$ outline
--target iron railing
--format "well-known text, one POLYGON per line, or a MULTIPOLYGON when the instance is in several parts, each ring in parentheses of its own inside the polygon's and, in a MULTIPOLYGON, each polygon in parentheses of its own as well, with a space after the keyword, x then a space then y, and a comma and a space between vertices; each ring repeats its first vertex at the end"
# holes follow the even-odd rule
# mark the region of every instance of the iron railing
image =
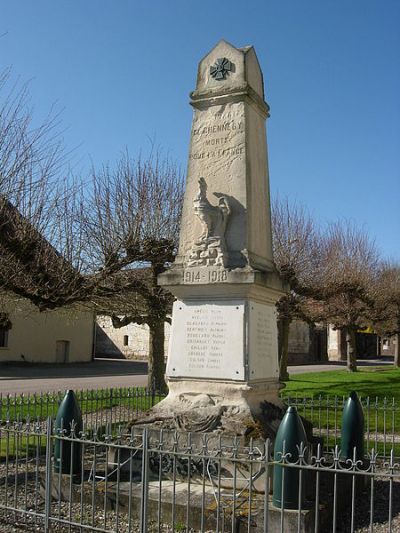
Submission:
MULTIPOLYGON (((135 418, 138 414, 147 410, 163 399, 164 395, 145 388, 131 387, 90 390, 78 390, 76 393, 86 426, 91 428, 100 426, 124 424, 135 418)), ((365 449, 373 448, 387 457, 392 448, 396 458, 400 459, 400 404, 393 398, 380 398, 359 397, 363 407, 365 422, 365 449)), ((295 405, 300 415, 312 422, 314 435, 323 438, 325 452, 340 443, 342 410, 348 397, 330 396, 307 397, 297 396, 287 396, 282 399, 289 405, 295 405)), ((44 421, 49 417, 55 417, 65 392, 19 395, 0 395, 0 423, 11 422, 44 421)))
MULTIPOLYGON (((373 448, 388 457, 391 449, 395 450, 395 457, 400 459, 400 406, 396 398, 373 398, 360 396, 359 399, 363 409, 365 425, 365 445, 367 449, 373 448)), ((349 396, 321 396, 313 397, 287 396, 282 399, 289 405, 294 405, 301 416, 312 423, 314 435, 323 438, 326 451, 340 443, 341 427, 343 408, 349 396)))
POLYGON ((0 427, 0 531, 13 531, 15 524, 22 522, 26 531, 93 531, 114 533, 129 532, 248 532, 315 532, 396 531, 399 524, 399 491, 400 469, 391 450, 386 460, 372 448, 363 460, 344 460, 337 445, 326 455, 320 444, 313 450, 300 444, 297 462, 292 463, 290 455, 284 452, 274 458, 271 442, 218 436, 139 429, 115 433, 84 428, 80 435, 55 429, 51 417, 45 423, 9 422, 0 427), (283 469, 278 497, 284 503, 288 477, 297 472, 298 507, 290 509, 272 504, 272 480, 277 468, 283 469), (73 456, 75 447, 79 448, 79 464, 71 466, 69 472, 58 473, 55 449, 57 443, 61 459, 67 453, 73 456))
MULTIPOLYGON (((91 427, 102 425, 123 423, 131 420, 141 412, 148 410, 161 400, 165 396, 155 391, 138 387, 129 388, 89 389, 75 391, 83 415, 87 425, 91 427)), ((0 421, 10 421, 26 422, 27 420, 44 421, 49 417, 55 417, 59 406, 65 394, 65 390, 38 394, 4 395, 0 394, 0 421)))

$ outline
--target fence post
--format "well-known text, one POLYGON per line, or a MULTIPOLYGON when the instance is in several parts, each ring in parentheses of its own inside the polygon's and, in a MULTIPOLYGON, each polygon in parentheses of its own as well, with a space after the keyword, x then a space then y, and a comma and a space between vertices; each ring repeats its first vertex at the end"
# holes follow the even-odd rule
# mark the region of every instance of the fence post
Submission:
MULTIPOLYGON (((299 509, 299 469, 295 468, 280 466, 285 464, 296 463, 299 459, 299 450, 302 442, 304 447, 307 445, 307 439, 303 424, 294 406, 290 406, 287 410, 282 420, 277 433, 274 445, 274 461, 279 461, 280 465, 274 465, 273 482, 273 505, 279 508, 295 509, 299 509)), ((301 505, 303 506, 305 502, 305 490, 301 491, 301 505)))
POLYGON ((80 443, 67 440, 63 440, 61 446, 61 438, 64 436, 71 437, 76 436, 78 437, 83 428, 82 416, 77 398, 72 390, 68 390, 65 395, 58 409, 55 425, 55 429, 61 432, 60 438, 56 438, 54 454, 55 458, 54 465, 55 472, 62 474, 71 474, 79 476, 81 472, 81 454, 82 452, 80 443))
POLYGON ((109 395, 110 401, 110 421, 111 431, 112 429, 113 411, 113 388, 111 388, 110 391, 110 397, 109 395))
POLYGON ((362 460, 364 455, 364 418, 362 406, 356 393, 357 392, 352 391, 344 406, 342 416, 341 448, 340 455, 341 459, 346 460, 348 459, 353 460, 354 448, 356 449, 356 460, 362 460))
POLYGON ((142 482, 141 493, 140 523, 140 533, 147 533, 147 517, 148 483, 148 464, 149 460, 148 453, 148 428, 144 428, 142 437, 143 441, 142 466, 142 474, 141 478, 142 482))
POLYGON ((45 504, 44 533, 49 533, 49 523, 51 506, 52 492, 52 470, 51 466, 52 450, 51 448, 52 442, 51 438, 52 434, 52 420, 49 416, 47 420, 46 443, 46 453, 45 476, 45 504))

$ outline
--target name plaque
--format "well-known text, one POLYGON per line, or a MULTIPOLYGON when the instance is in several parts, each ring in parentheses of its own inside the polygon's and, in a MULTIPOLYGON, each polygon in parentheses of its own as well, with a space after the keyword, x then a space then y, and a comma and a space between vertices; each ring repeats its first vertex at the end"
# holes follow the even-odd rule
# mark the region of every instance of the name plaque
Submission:
POLYGON ((277 352, 278 354, 278 339, 276 310, 274 305, 261 304, 251 301, 249 303, 249 375, 250 379, 258 379, 276 377, 279 375, 277 352))
POLYGON ((169 347, 167 370, 167 377, 181 377, 234 380, 244 380, 244 350, 245 306, 243 301, 231 301, 217 304, 196 302, 186 302, 178 301, 174 303, 171 341, 169 347))

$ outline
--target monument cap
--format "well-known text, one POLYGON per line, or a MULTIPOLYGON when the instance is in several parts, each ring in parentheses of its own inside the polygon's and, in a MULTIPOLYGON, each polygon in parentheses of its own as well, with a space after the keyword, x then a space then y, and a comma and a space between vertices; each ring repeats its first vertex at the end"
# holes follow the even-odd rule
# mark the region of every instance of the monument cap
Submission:
POLYGON ((246 93, 251 98, 258 104, 263 113, 268 114, 269 108, 264 99, 264 88, 263 77, 254 47, 248 46, 241 48, 236 48, 225 40, 221 40, 199 63, 198 70, 196 88, 191 94, 192 105, 197 106, 205 99, 216 98, 216 103, 221 103, 220 98, 227 95, 246 93))

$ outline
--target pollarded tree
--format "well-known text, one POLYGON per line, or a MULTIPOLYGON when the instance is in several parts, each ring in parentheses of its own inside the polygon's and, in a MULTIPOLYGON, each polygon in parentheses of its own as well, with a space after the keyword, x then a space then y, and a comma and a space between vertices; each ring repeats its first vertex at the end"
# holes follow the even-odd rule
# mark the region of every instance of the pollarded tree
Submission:
POLYGON ((93 173, 91 183, 74 181, 62 172, 65 161, 60 138, 57 134, 57 117, 48 119, 39 127, 33 127, 26 88, 16 91, 7 87, 8 74, 4 73, 0 80, 0 289, 28 299, 42 310, 82 304, 105 310, 105 301, 119 302, 114 319, 115 324, 131 321, 146 322, 150 329, 150 362, 149 383, 154 387, 163 388, 164 322, 170 309, 172 296, 157 286, 157 277, 174 258, 179 229, 179 222, 183 189, 182 179, 174 164, 167 159, 156 156, 134 162, 126 154, 113 170, 107 167, 93 173))
POLYGON ((322 304, 322 314, 326 320, 345 333, 347 350, 347 370, 352 371, 357 371, 356 358, 356 332, 371 323, 373 300, 370 293, 370 289, 376 281, 379 257, 375 244, 366 233, 347 220, 330 225, 324 235, 321 251, 321 265, 319 273, 319 288, 322 304))
POLYGON ((291 204, 287 199, 283 200, 276 198, 272 206, 272 222, 274 258, 277 269, 283 281, 290 291, 277 302, 279 339, 280 352, 279 356, 280 364, 280 380, 287 380, 289 376, 287 371, 288 353, 288 343, 290 324, 293 319, 307 320, 307 308, 304 304, 307 298, 315 296, 318 291, 317 280, 317 275, 320 258, 320 242, 319 231, 314 221, 305 208, 295 203, 291 204))
POLYGON ((73 206, 77 206, 71 197, 70 187, 64 185, 66 179, 59 180, 66 159, 58 129, 59 123, 57 115, 50 113, 40 125, 34 125, 27 86, 20 87, 11 80, 10 71, 6 70, 0 74, 0 289, 27 298, 41 309, 50 309, 67 303, 86 282, 76 267, 68 260, 68 256, 76 256, 77 240, 71 236, 62 239, 63 248, 58 248, 60 232, 66 220, 61 204, 68 204, 70 214, 73 206))
POLYGON ((114 327, 121 327, 131 322, 148 325, 150 334, 149 357, 149 387, 165 390, 164 371, 164 327, 170 313, 173 296, 157 285, 157 278, 173 261, 176 253, 183 196, 183 179, 175 164, 157 154, 146 159, 133 160, 127 153, 120 159, 115 168, 105 166, 99 171, 92 171, 92 193, 84 223, 87 233, 86 241, 89 245, 90 270, 104 277, 103 287, 113 292, 113 296, 106 301, 102 298, 94 300, 100 312, 111 315, 114 327))
POLYGON ((391 336, 395 337, 395 353, 394 362, 395 366, 400 367, 400 356, 399 352, 400 332, 400 265, 394 262, 386 261, 379 266, 378 272, 375 284, 371 286, 370 293, 374 303, 373 307, 372 322, 374 329, 382 336, 391 336))

